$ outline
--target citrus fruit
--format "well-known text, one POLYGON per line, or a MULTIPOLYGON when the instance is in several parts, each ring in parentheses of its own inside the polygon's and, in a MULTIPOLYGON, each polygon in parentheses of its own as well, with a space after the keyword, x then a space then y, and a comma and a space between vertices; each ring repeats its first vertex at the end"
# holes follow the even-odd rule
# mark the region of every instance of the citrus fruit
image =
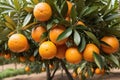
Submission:
POLYGON ((17 52, 17 53, 21 52, 26 51, 27 45, 28 47, 28 42, 26 37, 24 35, 17 33, 15 34, 14 34, 11 36, 10 37, 8 41, 8 45, 9 49, 13 52, 17 52))
POLYGON ((94 52, 98 54, 100 54, 99 48, 94 44, 90 43, 88 45, 87 43, 85 50, 83 52, 83 56, 86 61, 93 62, 94 61, 93 54, 94 52))
POLYGON ((80 52, 79 52, 77 47, 71 47, 67 49, 65 55, 66 60, 70 63, 75 64, 77 64, 81 62, 82 58, 82 56, 80 52))
POLYGON ((95 70, 95 74, 99 74, 97 75, 101 74, 104 74, 105 72, 105 70, 103 69, 96 68, 95 70))
POLYGON ((56 57, 60 59, 64 59, 65 57, 65 53, 67 49, 67 47, 64 43, 64 45, 58 45, 57 48, 57 52, 56 57))
POLYGON ((4 55, 5 60, 6 59, 10 59, 11 58, 11 54, 8 53, 4 55))
POLYGON ((77 24, 78 25, 80 25, 85 26, 85 25, 82 21, 78 21, 77 24))
POLYGON ((47 21, 51 18, 52 14, 52 10, 50 5, 48 3, 44 2, 41 2, 36 5, 35 6, 33 12, 34 15, 37 20, 42 21, 47 21))
POLYGON ((30 71, 30 67, 28 66, 26 66, 25 69, 26 72, 29 72, 30 71))
POLYGON ((35 57, 34 56, 30 56, 29 60, 32 62, 35 61, 35 57))
POLYGON ((39 52, 40 56, 44 59, 50 59, 54 58, 57 52, 57 48, 53 42, 49 41, 46 41, 42 43, 39 48, 39 52))
POLYGON ((57 41, 57 39, 60 34, 65 31, 65 27, 63 26, 58 25, 54 27, 50 30, 49 36, 50 40, 57 45, 61 45, 66 43, 65 42, 67 41, 67 38, 63 39, 64 40, 57 41))
POLYGON ((25 62, 26 58, 24 56, 20 56, 19 59, 21 62, 25 62))
POLYGON ((101 47, 102 51, 108 54, 111 54, 117 52, 119 48, 119 43, 118 39, 114 36, 105 36, 100 40, 102 41, 106 43, 106 44, 102 43, 104 44, 101 44, 101 47), (106 45, 107 43, 109 45, 106 45))
POLYGON ((68 11, 67 12, 67 16, 70 16, 71 11, 72 7, 72 3, 69 1, 67 1, 68 11))
POLYGON ((41 39, 40 39, 43 33, 47 31, 46 30, 43 26, 38 26, 40 27, 36 27, 32 29, 31 35, 32 39, 36 42, 40 42, 41 39))

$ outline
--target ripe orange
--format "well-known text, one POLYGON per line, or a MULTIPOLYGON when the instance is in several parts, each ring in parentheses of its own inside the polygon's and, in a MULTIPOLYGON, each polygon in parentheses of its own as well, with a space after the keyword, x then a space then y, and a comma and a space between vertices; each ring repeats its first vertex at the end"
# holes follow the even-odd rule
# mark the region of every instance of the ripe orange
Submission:
POLYGON ((72 75, 73 78, 77 78, 77 73, 73 72, 72 75))
POLYGON ((72 7, 72 3, 69 1, 67 1, 68 11, 67 12, 67 16, 70 16, 71 11, 72 7))
POLYGON ((52 15, 52 11, 51 7, 48 3, 44 2, 39 2, 41 3, 38 3, 35 7, 33 11, 33 13, 36 19, 40 21, 46 21, 50 19, 52 15))
POLYGON ((43 67, 41 69, 42 72, 46 71, 46 69, 47 68, 43 67))
POLYGON ((67 49, 67 47, 64 43, 64 45, 61 45, 57 46, 57 52, 56 57, 60 59, 64 59, 65 57, 65 53, 67 49))
POLYGON ((28 66, 26 66, 25 69, 26 72, 29 72, 30 71, 30 67, 28 66))
POLYGON ((105 72, 105 70, 103 69, 96 68, 95 70, 95 74, 104 74, 105 72))
POLYGON ((46 30, 43 26, 38 26, 40 27, 33 28, 31 33, 32 39, 36 42, 40 42, 41 39, 40 39, 43 33, 47 31, 46 30))
POLYGON ((100 54, 99 48, 94 44, 90 43, 88 45, 87 43, 85 50, 83 52, 83 56, 86 61, 93 62, 94 60, 93 56, 93 52, 97 52, 95 53, 100 54))
POLYGON ((68 62, 73 64, 77 64, 81 62, 82 58, 82 56, 80 52, 78 51, 77 47, 71 47, 67 49, 65 55, 65 57, 68 62))
POLYGON ((46 41, 42 43, 39 48, 39 52, 40 56, 44 59, 50 59, 54 58, 57 52, 57 48, 53 42, 49 41, 46 41))
POLYGON ((82 21, 78 21, 77 24, 78 25, 80 25, 85 26, 85 25, 82 21))
POLYGON ((21 62, 25 62, 26 58, 24 56, 20 56, 19 59, 21 62))
POLYGON ((65 31, 65 27, 64 26, 60 26, 60 24, 58 27, 58 25, 54 27, 50 30, 49 36, 50 40, 57 45, 60 45, 65 44, 66 40, 67 42, 67 38, 60 41, 57 41, 58 36, 63 32, 65 31))
POLYGON ((34 56, 30 56, 29 60, 32 62, 35 61, 35 57, 34 56))
POLYGON ((4 55, 5 60, 6 59, 10 59, 11 58, 11 54, 8 53, 4 55))
POLYGON ((17 53, 21 52, 26 51, 27 45, 28 47, 28 42, 26 37, 24 35, 17 33, 15 34, 14 34, 11 36, 10 37, 8 41, 8 45, 9 49, 13 52, 17 52, 17 53))
POLYGON ((105 44, 101 44, 101 48, 105 53, 110 54, 117 52, 119 48, 119 42, 118 39, 115 36, 104 36, 101 40, 102 41, 108 44, 108 45, 105 44), (108 46, 108 45, 110 45, 108 46))
POLYGON ((52 69, 54 68, 54 65, 53 64, 49 64, 49 68, 52 69))

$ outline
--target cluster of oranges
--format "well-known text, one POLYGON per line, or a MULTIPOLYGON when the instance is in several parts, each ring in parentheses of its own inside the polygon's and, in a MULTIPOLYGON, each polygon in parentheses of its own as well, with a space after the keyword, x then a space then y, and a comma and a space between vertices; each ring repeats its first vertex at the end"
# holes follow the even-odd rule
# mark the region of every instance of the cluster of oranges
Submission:
POLYGON ((77 71, 72 73, 73 78, 81 77, 82 72, 86 78, 90 78, 92 74, 93 76, 94 74, 97 75, 104 75, 105 73, 105 69, 103 67, 102 69, 98 68, 91 68, 91 75, 87 72, 89 71, 83 72, 82 71, 80 68, 81 67, 77 68, 77 71))
MULTIPOLYGON (((100 39, 101 43, 100 47, 99 47, 93 43, 87 43, 85 49, 81 52, 79 51, 77 46, 75 45, 68 47, 66 44, 67 41, 69 41, 69 38, 65 38, 59 41, 57 41, 59 35, 65 31, 66 29, 66 27, 62 25, 56 24, 57 25, 53 25, 51 29, 49 30, 46 29, 46 26, 41 26, 41 25, 32 29, 31 34, 32 39, 37 43, 39 43, 39 52, 40 56, 44 59, 54 59, 52 58, 56 57, 60 59, 64 59, 64 57, 66 61, 73 64, 77 64, 81 62, 82 58, 83 59, 89 62, 94 62, 93 52, 94 54, 94 52, 98 54, 99 55, 101 51, 102 51, 107 54, 111 54, 117 52, 119 48, 119 43, 118 39, 114 36, 104 36, 104 37, 100 39), (45 32, 49 33, 47 39, 43 40, 42 41, 42 37, 45 32)), ((30 48, 30 46, 27 39, 23 34, 18 33, 11 35, 8 41, 8 46, 11 51, 16 53, 20 53, 26 51, 30 48)), ((48 3, 44 2, 39 2, 35 7, 33 11, 34 16, 37 20, 41 22, 45 22, 51 19, 52 15, 52 9, 50 5, 48 3)), ((68 7, 68 11, 66 16, 66 20, 69 20, 70 12, 72 7, 72 3, 69 1, 67 1, 68 7)), ((95 72, 97 74, 101 74, 105 71, 104 70, 102 71, 98 69, 96 69, 95 72)), ((85 26, 84 22, 78 21, 76 25, 81 25, 85 26)), ((25 61, 24 58, 20 58, 20 60, 24 62, 25 61)), ((34 60, 33 57, 29 59, 32 61, 34 60)), ((30 71, 28 70, 30 69, 26 68, 27 71, 30 71)))

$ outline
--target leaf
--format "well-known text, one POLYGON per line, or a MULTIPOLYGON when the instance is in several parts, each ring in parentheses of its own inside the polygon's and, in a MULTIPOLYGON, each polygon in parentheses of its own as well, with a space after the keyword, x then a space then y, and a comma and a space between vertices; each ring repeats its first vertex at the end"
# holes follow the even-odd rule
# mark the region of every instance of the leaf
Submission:
POLYGON ((65 17, 67 13, 68 9, 67 3, 66 0, 62 3, 61 7, 62 5, 61 13, 63 17, 65 17))
POLYGON ((79 46, 78 45, 78 49, 81 53, 83 51, 86 45, 86 41, 84 37, 81 37, 81 42, 79 46))
POLYGON ((32 14, 27 14, 27 15, 24 20, 23 25, 24 26, 26 26, 30 21, 32 17, 32 14))
POLYGON ((83 15, 84 16, 88 16, 90 14, 95 13, 93 12, 97 11, 98 7, 97 6, 93 6, 91 7, 87 7, 83 15))
POLYGON ((34 3, 35 4, 39 3, 39 0, 32 0, 34 3))
POLYGON ((103 68, 103 63, 104 63, 101 56, 98 54, 94 52, 93 53, 94 60, 97 66, 101 69, 103 68))
POLYGON ((109 54, 111 55, 108 55, 108 59, 110 60, 119 67, 120 65, 119 61, 113 54, 109 54))
POLYGON ((62 33, 58 36, 57 41, 59 41, 69 37, 72 33, 72 28, 71 27, 67 29, 62 33))
POLYGON ((41 35, 40 40, 40 44, 42 42, 47 38, 48 34, 49 33, 45 32, 41 35))
POLYGON ((15 29, 16 25, 15 22, 8 16, 6 14, 5 19, 8 23, 10 23, 15 29))
POLYGON ((85 6, 85 1, 83 0, 75 0, 76 2, 75 1, 77 13, 80 14, 83 9, 85 6))
POLYGON ((6 22, 5 23, 5 24, 9 29, 14 30, 14 28, 10 23, 6 22))
POLYGON ((80 44, 81 40, 80 33, 79 35, 78 31, 74 30, 74 41, 77 46, 80 44))
POLYGON ((81 61, 80 65, 79 66, 81 70, 84 69, 85 65, 86 67, 87 61, 83 61, 85 60, 81 61))
POLYGON ((58 9, 56 4, 53 4, 55 3, 51 0, 46 0, 47 3, 50 4, 50 5, 52 9, 54 14, 59 17, 63 18, 61 14, 60 15, 59 7, 58 9))
POLYGON ((111 15, 106 18, 105 17, 105 21, 109 21, 115 19, 115 18, 119 18, 120 16, 120 14, 113 14, 111 15))
POLYGON ((25 30, 29 28, 34 25, 39 24, 36 22, 32 22, 34 23, 31 23, 27 25, 22 27, 22 30, 25 30))
POLYGON ((19 11, 21 7, 19 1, 17 0, 13 0, 14 6, 15 4, 15 9, 19 11))
POLYGON ((34 50, 34 57, 37 56, 38 52, 38 49, 34 50))
POLYGON ((93 40, 96 45, 100 46, 100 44, 98 40, 94 34, 88 31, 84 31, 87 35, 89 37, 93 40))
POLYGON ((77 15, 77 13, 75 7, 76 6, 72 6, 72 7, 71 11, 70 16, 72 20, 73 25, 76 21, 77 15))

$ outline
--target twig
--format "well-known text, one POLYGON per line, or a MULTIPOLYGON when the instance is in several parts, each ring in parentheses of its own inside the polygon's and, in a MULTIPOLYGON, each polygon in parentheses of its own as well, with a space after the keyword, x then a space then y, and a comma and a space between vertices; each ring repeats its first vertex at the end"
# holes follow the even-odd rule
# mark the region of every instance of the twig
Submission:
POLYGON ((74 80, 71 75, 69 71, 67 69, 64 62, 61 60, 60 60, 62 68, 64 69, 67 75, 69 80, 74 80))

